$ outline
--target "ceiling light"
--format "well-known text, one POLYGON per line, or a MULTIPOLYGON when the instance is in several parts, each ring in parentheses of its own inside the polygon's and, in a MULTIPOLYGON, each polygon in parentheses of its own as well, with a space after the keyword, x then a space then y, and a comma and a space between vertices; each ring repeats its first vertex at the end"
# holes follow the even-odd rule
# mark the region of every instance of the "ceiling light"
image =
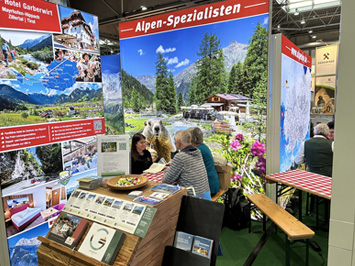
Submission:
POLYGON ((143 6, 141 6, 142 11, 148 10, 147 9, 147 7, 143 6))
POLYGON ((277 27, 278 31, 280 31, 280 23, 277 27))
POLYGON ((309 30, 308 32, 309 34, 313 33, 313 30, 309 30))
POLYGON ((312 35, 313 40, 314 39, 318 37, 316 35, 312 35))
POLYGON ((305 18, 303 18, 300 23, 303 24, 305 24, 306 23, 304 19, 305 18))
POLYGON ((332 2, 337 2, 337 0, 313 0, 314 2, 314 4, 322 4, 332 2))
POLYGON ((297 16, 300 14, 298 10, 298 8, 296 8, 294 15, 297 16))

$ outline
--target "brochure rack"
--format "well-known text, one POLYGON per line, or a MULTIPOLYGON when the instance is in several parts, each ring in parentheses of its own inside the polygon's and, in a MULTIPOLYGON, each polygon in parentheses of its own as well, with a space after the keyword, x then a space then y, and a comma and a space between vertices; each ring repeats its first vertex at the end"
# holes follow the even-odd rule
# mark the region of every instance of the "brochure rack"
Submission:
POLYGON ((195 265, 207 266, 209 265, 214 266, 216 262, 223 219, 224 209, 224 205, 219 203, 187 196, 183 196, 181 204, 178 222, 176 230, 203 237, 214 240, 212 251, 211 259, 206 258, 189 252, 178 249, 172 246, 166 246, 162 266, 168 266, 182 265, 186 266, 195 265))
MULTIPOLYGON (((155 215, 145 237, 142 238, 132 234, 126 233, 126 237, 113 265, 128 265, 132 266, 137 265, 161 265, 164 252, 163 246, 172 245, 176 228, 179 212, 182 197, 186 194, 186 189, 182 188, 183 189, 171 195, 161 202, 154 206, 157 210, 155 215)), ((79 266, 90 265, 107 265, 83 254, 77 251, 86 235, 88 228, 75 250, 73 250, 47 238, 41 237, 37 238, 42 242, 37 251, 39 265, 48 265, 52 266, 73 265, 79 266)), ((129 191, 113 191, 106 187, 101 187, 94 190, 93 192, 130 201, 133 200, 126 197, 129 191)), ((151 188, 159 183, 153 182, 149 182, 142 190, 144 195, 148 196, 152 193, 151 188)), ((90 228, 93 221, 88 220, 90 228)))

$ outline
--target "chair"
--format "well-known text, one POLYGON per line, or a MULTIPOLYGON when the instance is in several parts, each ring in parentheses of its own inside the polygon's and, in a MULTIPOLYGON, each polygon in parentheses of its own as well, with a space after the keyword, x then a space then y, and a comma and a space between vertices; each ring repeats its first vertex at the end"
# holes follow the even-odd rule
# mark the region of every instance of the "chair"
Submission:
POLYGON ((180 231, 214 240, 212 250, 211 260, 204 257, 193 254, 168 245, 165 249, 162 266, 182 266, 197 265, 201 266, 208 265, 214 266, 216 263, 223 220, 224 210, 224 205, 219 203, 189 196, 183 196, 177 224, 176 231, 180 231))

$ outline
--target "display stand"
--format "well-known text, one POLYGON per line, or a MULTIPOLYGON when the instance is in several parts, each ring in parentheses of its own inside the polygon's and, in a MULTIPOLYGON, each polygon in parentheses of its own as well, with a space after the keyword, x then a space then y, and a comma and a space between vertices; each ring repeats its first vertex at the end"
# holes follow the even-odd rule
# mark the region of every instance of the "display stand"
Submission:
POLYGON ((201 265, 199 266, 209 265, 214 266, 216 263, 220 237, 222 227, 224 211, 224 204, 222 204, 206 200, 185 196, 182 199, 178 222, 176 230, 203 237, 214 240, 211 258, 210 260, 204 257, 185 251, 176 248, 171 246, 166 247, 162 265, 166 266, 185 265, 183 266, 201 265))
MULTIPOLYGON (((142 238, 126 232, 126 237, 113 265, 129 265, 131 266, 138 265, 152 266, 161 264, 164 252, 164 246, 168 245, 172 245, 178 218, 182 196, 186 195, 186 189, 182 188, 183 189, 170 196, 158 204, 153 207, 158 210, 155 215, 145 237, 142 238)), ((37 238, 42 242, 37 251, 38 259, 38 264, 47 266, 78 265, 107 265, 83 254, 77 251, 86 235, 88 229, 81 239, 76 249, 73 250, 47 238, 41 237, 37 238)), ((115 191, 111 190, 106 187, 101 187, 91 191, 93 192, 130 201, 126 196, 130 191, 115 191)), ((151 188, 159 183, 153 182, 149 182, 142 190, 144 195, 148 196, 152 193, 151 188)), ((89 220, 89 228, 93 222, 89 220)))

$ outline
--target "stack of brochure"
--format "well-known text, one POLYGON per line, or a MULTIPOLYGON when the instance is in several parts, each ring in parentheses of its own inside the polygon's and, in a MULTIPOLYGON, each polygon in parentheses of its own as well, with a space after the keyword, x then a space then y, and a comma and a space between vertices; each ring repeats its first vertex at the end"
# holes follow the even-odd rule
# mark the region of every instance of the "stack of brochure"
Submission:
POLYGON ((98 176, 90 176, 86 177, 78 179, 79 183, 79 188, 90 190, 94 189, 100 186, 101 186, 102 182, 102 177, 98 176))

